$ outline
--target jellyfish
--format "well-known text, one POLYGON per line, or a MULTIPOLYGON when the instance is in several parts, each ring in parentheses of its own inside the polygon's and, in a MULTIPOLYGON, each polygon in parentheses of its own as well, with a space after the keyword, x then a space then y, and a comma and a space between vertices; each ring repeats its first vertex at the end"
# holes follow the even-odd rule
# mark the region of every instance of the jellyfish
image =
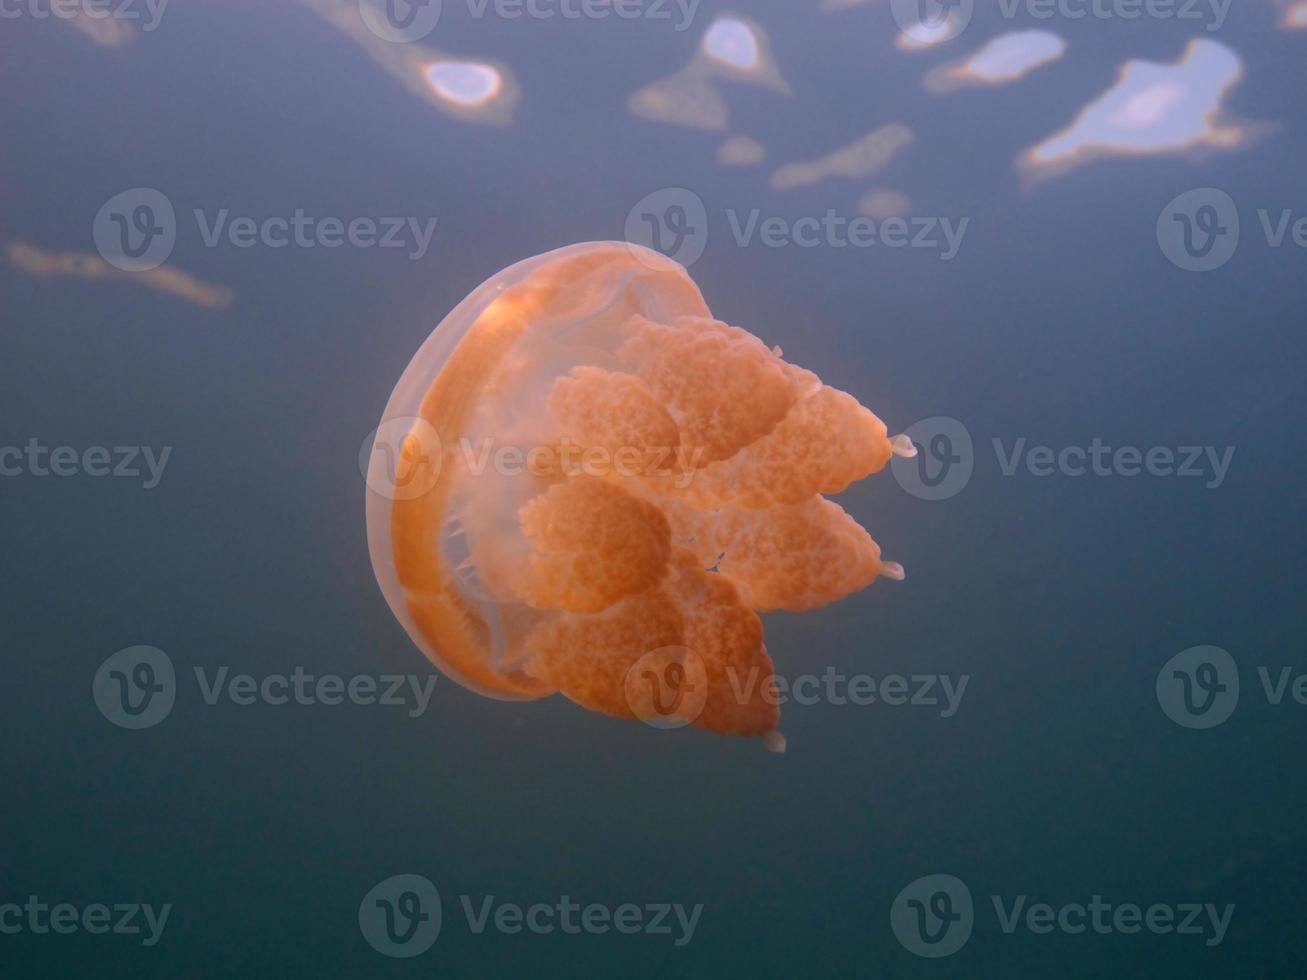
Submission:
POLYGON ((502 700, 536 699, 557 693, 590 710, 656 725, 762 737, 769 749, 783 750, 773 672, 759 612, 814 610, 861 590, 878 578, 903 579, 902 566, 884 559, 870 535, 830 497, 915 449, 849 394, 830 387, 745 330, 715 319, 685 268, 656 252, 623 241, 576 244, 521 261, 488 279, 461 302, 424 342, 403 373, 387 405, 368 459, 367 532, 374 572, 390 608, 418 647, 447 676, 479 694, 502 700))

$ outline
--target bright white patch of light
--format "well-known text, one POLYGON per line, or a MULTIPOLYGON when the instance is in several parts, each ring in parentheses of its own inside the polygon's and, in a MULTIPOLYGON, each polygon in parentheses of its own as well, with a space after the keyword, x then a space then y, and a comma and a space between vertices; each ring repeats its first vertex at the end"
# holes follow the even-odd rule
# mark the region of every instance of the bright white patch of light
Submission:
POLYGON ((1066 50, 1066 42, 1058 35, 1048 31, 1031 30, 1004 34, 992 40, 966 62, 961 71, 982 81, 997 82, 1019 79, 1036 68, 1061 56, 1066 50))
POLYGON ((432 89, 439 97, 462 107, 472 107, 482 105, 493 99, 501 90, 502 82, 499 72, 491 66, 474 62, 445 61, 426 66, 425 76, 432 89))
POLYGON ((711 57, 732 67, 747 70, 757 67, 759 63, 759 48, 757 39, 749 26, 736 18, 722 17, 712 23, 705 34, 702 42, 705 52, 711 57))

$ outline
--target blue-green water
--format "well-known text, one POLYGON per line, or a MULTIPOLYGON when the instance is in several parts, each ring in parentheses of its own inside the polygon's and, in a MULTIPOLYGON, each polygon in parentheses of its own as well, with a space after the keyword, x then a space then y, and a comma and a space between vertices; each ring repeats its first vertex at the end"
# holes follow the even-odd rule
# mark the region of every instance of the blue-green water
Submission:
MULTIPOLYGON (((721 5, 704 0, 685 31, 652 19, 477 16, 447 0, 431 48, 510 65, 521 94, 507 126, 464 121, 416 97, 349 36, 301 5, 177 0, 152 31, 107 48, 23 2, 0 22, 0 242, 95 255, 95 215, 122 190, 153 187, 175 206, 179 233, 168 265, 232 292, 230 305, 212 309, 129 280, 34 276, 12 257, 0 263, 0 447, 5 597, 0 977, 607 976, 1296 977, 1306 969, 1303 741, 1304 603, 1304 249, 1267 240, 1258 211, 1307 217, 1304 32, 1277 29, 1271 3, 1238 3, 1218 29, 1175 18, 1004 19, 984 4, 960 38, 921 54, 899 51, 888 0, 838 12, 773 0, 748 5, 793 93, 722 81, 730 127, 712 133, 639 118, 626 108, 631 92, 686 65, 721 5), (971 480, 941 500, 925 499, 911 467, 873 476, 839 498, 908 572, 815 613, 767 615, 767 643, 781 676, 826 678, 782 707, 787 754, 691 730, 667 733, 589 713, 558 697, 523 704, 489 701, 435 674, 386 607, 368 559, 359 453, 409 358, 443 316, 479 282, 515 261, 572 242, 623 238, 635 204, 660 188, 685 188, 705 203, 708 239, 691 272, 717 317, 746 327, 877 412, 895 432, 944 416, 971 437, 971 480), (1013 162, 1112 85, 1128 58, 1175 62, 1193 37, 1219 41, 1244 61, 1222 112, 1257 136, 1238 149, 1105 160, 1026 186, 1013 162), (937 249, 740 244, 732 220, 850 215, 871 187, 902 191, 914 216, 968 220, 965 241, 947 262, 937 249), (437 219, 429 250, 206 245, 194 213, 437 219), (428 701, 386 705, 204 696, 222 668, 230 675, 437 676, 428 701), (1231 261, 1208 273, 1179 269, 1158 245, 1158 217, 1180 193, 1211 186, 1237 202, 1243 233, 1231 261), (1064 36, 1067 55, 1013 84, 928 94, 922 77, 1006 30, 1036 25, 1064 36), (440 937, 418 956, 390 958, 364 936, 359 909, 376 885, 400 873, 424 876, 441 894, 440 937), (134 731, 113 722, 91 693, 107 657, 137 644, 160 648, 176 670, 175 703, 160 723, 134 731), (916 136, 883 173, 775 191, 767 179, 783 163, 816 158, 894 121, 916 136), (1240 686, 1194 667, 1189 681, 1234 710, 1214 728, 1188 728, 1163 711, 1157 680, 1184 649, 1210 645, 1229 651, 1240 686), (935 937, 956 891, 903 892, 933 873, 955 876, 972 896, 971 937, 954 953, 895 937, 893 908, 935 937), (1202 454, 1191 477, 1110 455, 1099 476, 1074 464, 1095 445, 1202 454), (96 476, 88 447, 170 450, 159 476, 96 476), (908 703, 848 703, 838 677, 908 678, 908 703), (161 930, 95 927, 93 905, 169 907, 161 930), (767 147, 765 164, 726 168, 715 159, 722 138, 742 132, 767 147), (79 454, 60 477, 26 450, 31 444, 79 454), (596 908, 590 926, 562 927, 565 901, 596 908), (556 910, 515 932, 512 905, 556 910), (1190 902, 1229 916, 1218 933, 1204 910, 1178 933, 1190 902), (911 702, 917 676, 933 677, 935 704, 911 702), (630 933, 594 924, 636 905, 630 933), (1149 928, 1132 928, 1130 907, 1162 906, 1149 928), (71 907, 60 931, 30 902, 71 907), (950 711, 942 683, 967 684, 950 711)), ((961 445, 935 442, 921 429, 929 480, 961 445)))

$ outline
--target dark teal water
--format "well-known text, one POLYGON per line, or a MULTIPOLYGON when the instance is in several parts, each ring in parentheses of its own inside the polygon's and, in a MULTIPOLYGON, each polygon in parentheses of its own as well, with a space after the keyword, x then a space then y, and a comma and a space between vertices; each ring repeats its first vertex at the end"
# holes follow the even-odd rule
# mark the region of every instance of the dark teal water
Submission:
POLYGON ((0 977, 603 976, 1297 977, 1307 968, 1302 706, 1291 681, 1307 668, 1303 546, 1305 249, 1262 239, 1256 210, 1307 215, 1304 33, 1275 30, 1269 4, 1238 4, 1218 32, 1178 21, 1050 20, 1071 45, 1066 57, 1011 86, 926 95, 921 76, 1007 28, 988 8, 941 53, 900 53, 887 3, 835 13, 777 0, 750 4, 795 95, 724 84, 732 127, 719 135, 648 122, 625 109, 631 91, 686 64, 719 6, 706 0, 686 32, 643 21, 475 18, 448 1, 433 47, 508 62, 523 91, 511 126, 470 125, 417 100, 347 38, 298 5, 212 0, 170 6, 156 30, 114 49, 29 12, 0 21, 0 240, 93 254, 92 222, 103 203, 129 187, 160 189, 184 219, 170 264, 234 292, 229 309, 207 309, 132 282, 40 278, 0 261, 0 445, 173 447, 160 480, 40 475, 27 465, 0 479, 5 577, 0 977), (717 316, 750 329, 902 429, 924 418, 958 419, 975 445, 972 479, 948 500, 921 500, 887 470, 840 498, 908 573, 813 614, 768 616, 768 646, 782 674, 968 677, 954 714, 926 705, 786 704, 783 757, 745 741, 615 722, 555 698, 521 705, 484 700, 441 677, 427 706, 207 703, 194 674, 433 674, 384 604, 368 561, 358 454, 406 363, 440 318, 482 280, 516 260, 572 242, 620 238, 635 202, 668 186, 694 190, 709 210, 709 240, 692 272, 717 316), (1210 36, 1242 56, 1246 74, 1224 104, 1231 118, 1267 123, 1265 137, 1235 152, 1106 160, 1026 190, 1012 162, 1109 86, 1128 57, 1173 62, 1193 36, 1210 36), (969 217, 966 243, 948 263, 931 250, 737 246, 725 212, 795 217, 853 211, 859 194, 881 184, 907 192, 916 215, 969 217), (438 218, 430 251, 415 262, 402 250, 207 247, 187 216, 192 211, 438 218), (1004 473, 1013 446, 1084 447, 1234 447, 1224 478, 1004 473), (670 915, 670 933, 474 930, 460 898, 495 904, 702 905, 689 940, 670 915), (1223 933, 1005 928, 998 904, 1234 905, 1223 933), (1239 203, 1244 236, 1232 261, 1210 273, 1182 272, 1158 249, 1157 216, 1182 191, 1219 187, 1239 203), (114 652, 138 644, 163 649, 177 670, 176 703, 162 723, 137 731, 110 723, 91 695, 98 668, 114 652), (375 885, 398 873, 427 877, 443 897, 439 940, 414 958, 388 959, 364 938, 358 909, 375 885), (970 940, 948 958, 919 958, 890 928, 896 895, 930 873, 964 881, 976 909, 970 940), (1202 731, 1177 724, 1160 707, 1156 679, 1173 656, 1201 644, 1229 651, 1241 686, 1229 720, 1202 731), (918 137, 885 174, 778 193, 766 181, 777 164, 818 156, 894 120, 918 137), (83 928, 89 905, 171 906, 160 937, 83 928), (727 132, 758 137, 770 155, 759 168, 723 168, 714 153, 727 132), (67 935, 32 927, 28 899, 79 910, 67 935))

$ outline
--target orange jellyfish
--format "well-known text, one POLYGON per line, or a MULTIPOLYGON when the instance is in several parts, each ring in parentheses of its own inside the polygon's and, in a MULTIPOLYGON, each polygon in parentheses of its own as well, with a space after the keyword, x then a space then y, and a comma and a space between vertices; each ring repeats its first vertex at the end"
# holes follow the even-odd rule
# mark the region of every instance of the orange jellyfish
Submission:
POLYGON ((853 517, 826 497, 883 468, 893 454, 911 455, 915 449, 848 394, 829 387, 745 330, 716 321, 684 267, 639 245, 607 242, 573 245, 519 262, 487 280, 445 317, 407 366, 385 410, 368 462, 367 529, 375 575, 394 614, 434 665, 465 687, 496 699, 537 699, 557 692, 593 711, 670 728, 690 724, 715 732, 764 737, 769 749, 783 750, 773 672, 758 612, 815 609, 862 589, 879 576, 904 577, 853 517))

